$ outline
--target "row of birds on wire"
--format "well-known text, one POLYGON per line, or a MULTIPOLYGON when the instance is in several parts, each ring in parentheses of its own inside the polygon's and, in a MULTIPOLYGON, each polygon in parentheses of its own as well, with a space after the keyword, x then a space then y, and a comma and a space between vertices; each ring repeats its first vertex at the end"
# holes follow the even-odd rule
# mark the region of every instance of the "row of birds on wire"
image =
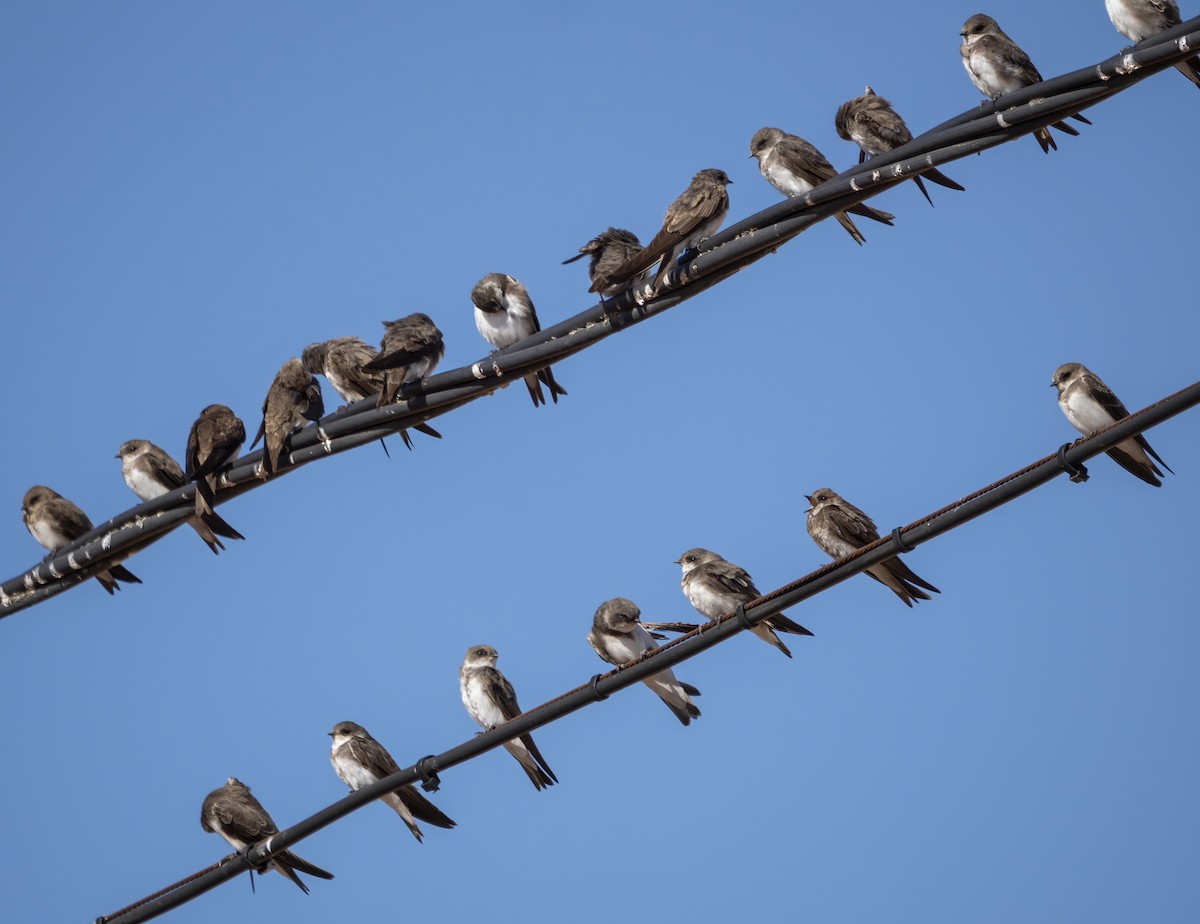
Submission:
MULTIPOLYGON (((426 314, 416 313, 388 323, 378 352, 357 337, 341 337, 313 344, 283 365, 268 390, 254 444, 265 440, 259 475, 268 479, 286 463, 289 435, 308 421, 315 423, 324 444, 330 443, 319 425, 325 409, 316 375, 321 373, 346 403, 376 396, 379 407, 394 401, 406 383, 416 382, 433 372, 445 352, 441 332, 426 314)), ((662 292, 669 269, 718 229, 729 209, 727 173, 712 168, 698 171, 686 190, 667 208, 662 228, 645 248, 631 231, 609 227, 563 263, 588 257, 590 290, 604 298, 636 285, 649 298, 662 292)), ((195 481, 195 516, 188 521, 215 554, 225 547, 220 540, 245 538, 214 511, 222 468, 235 461, 245 439, 244 424, 228 406, 216 404, 204 408, 189 432, 183 468, 163 449, 145 440, 127 440, 119 449, 123 478, 140 500, 147 501, 195 481)), ((969 17, 961 31, 963 64, 976 88, 993 99, 1042 80, 1028 56, 984 13, 969 17)), ((766 126, 755 133, 749 146, 763 176, 786 197, 801 196, 837 174, 830 162, 806 139, 766 126)), ((477 329, 496 351, 512 345, 542 330, 526 286, 509 274, 489 273, 476 284, 471 293, 477 329)), ((838 135, 860 146, 860 162, 911 141, 912 134, 890 103, 867 88, 865 94, 841 105, 835 120, 838 135)), ((22 509, 25 526, 51 556, 94 528, 84 511, 51 489, 37 484, 24 494, 22 509)), ((1117 30, 1135 42, 1182 22, 1174 0, 1106 0, 1106 7, 1117 30)), ((523 377, 536 407, 567 394, 548 366, 523 377)), ((846 212, 891 225, 894 216, 860 203, 834 217, 859 244, 866 240, 846 212)), ((123 583, 141 583, 126 567, 116 564, 95 576, 110 595, 123 583)), ((1125 452, 1138 476, 1154 484, 1157 471, 1140 446, 1137 453, 1125 452)), ((1200 57, 1178 63, 1177 68, 1200 87, 1200 57)), ((933 167, 922 176, 949 189, 964 188, 933 167)), ((1044 152, 1057 147, 1045 127, 1034 133, 1044 152)), ((1121 405, 1104 386, 1109 402, 1100 418, 1121 405)), ((413 428, 436 438, 441 434, 422 422, 413 428)), ((1059 121, 1054 126, 1073 135, 1078 131, 1059 121)), ((921 174, 912 177, 929 200, 921 174)), ((402 429, 401 437, 411 449, 410 435, 402 429)))

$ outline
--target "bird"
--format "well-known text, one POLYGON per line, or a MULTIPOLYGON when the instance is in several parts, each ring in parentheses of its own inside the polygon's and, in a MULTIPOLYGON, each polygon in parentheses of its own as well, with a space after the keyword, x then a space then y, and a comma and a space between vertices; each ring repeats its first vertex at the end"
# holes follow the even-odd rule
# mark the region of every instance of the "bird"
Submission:
MULTIPOLYGON (((804 195, 817 186, 836 176, 837 172, 821 152, 803 138, 772 127, 764 127, 755 132, 750 143, 750 156, 757 159, 760 171, 770 184, 788 198, 804 195)), ((865 243, 865 238, 848 216, 847 211, 891 226, 894 216, 861 203, 834 214, 835 219, 858 244, 865 243)))
MULTIPOLYGON (((120 459, 123 479, 127 485, 140 500, 145 502, 185 486, 188 482, 180 465, 165 451, 150 441, 135 439, 122 443, 115 458, 120 459)), ((187 522, 216 555, 225 548, 218 536, 239 540, 245 538, 213 511, 201 517, 192 517, 187 522)))
MULTIPOLYGON (((646 653, 658 647, 651 635, 640 623, 640 609, 627 598, 619 597, 603 602, 595 612, 591 631, 587 634, 587 641, 600 658, 611 665, 620 666, 636 660, 646 653)), ((643 679, 643 683, 662 700, 683 725, 689 725, 692 719, 700 717, 701 713, 689 697, 700 695, 700 691, 688 684, 678 681, 670 668, 665 668, 643 679)))
POLYGON ((251 450, 265 436, 261 473, 262 477, 272 477, 285 461, 285 442, 293 432, 303 426, 306 419, 317 424, 319 434, 328 451, 329 441, 318 423, 325 412, 319 384, 313 375, 306 372, 300 360, 293 356, 283 364, 275 376, 262 405, 262 420, 251 446, 251 450))
MULTIPOLYGON (((849 503, 828 488, 822 488, 805 497, 811 505, 807 512, 806 527, 809 535, 820 548, 835 559, 845 556, 880 538, 875 524, 863 511, 849 503)), ((871 566, 864 572, 889 588, 911 609, 913 602, 932 599, 926 591, 940 593, 939 589, 918 576, 897 556, 871 566)))
MULTIPOLYGON (((76 505, 48 487, 36 485, 26 491, 22 500, 22 518, 25 526, 35 540, 52 554, 90 532, 94 527, 87 515, 76 505)), ((122 565, 115 563, 93 575, 110 596, 120 589, 119 581, 141 584, 141 580, 122 565)))
POLYGON ((363 366, 367 371, 384 373, 384 384, 379 396, 377 406, 382 407, 393 402, 402 385, 422 379, 433 372, 444 354, 444 342, 442 333, 427 314, 417 312, 392 321, 381 322, 385 329, 379 353, 363 366))
MULTIPOLYGON (((384 388, 384 372, 364 369, 365 365, 377 357, 378 351, 357 337, 347 336, 310 344, 302 352, 301 361, 305 371, 313 375, 322 374, 346 404, 381 394, 384 388)), ((411 427, 435 438, 442 438, 442 434, 426 423, 418 423, 411 427)), ((405 428, 401 428, 399 433, 406 446, 411 450, 412 442, 405 428)), ((386 444, 380 441, 387 452, 386 444)))
MULTIPOLYGON (((965 22, 960 33, 962 40, 960 51, 964 67, 976 88, 993 102, 1001 96, 1041 82, 1043 78, 1026 53, 1003 32, 994 19, 984 14, 975 14, 965 22)), ((1036 130, 1033 135, 1045 153, 1058 148, 1047 126, 1036 130)), ((1075 129, 1060 121, 1051 124, 1068 134, 1079 135, 1075 129)), ((1075 114, 1076 119, 1087 124, 1091 124, 1086 118, 1075 114)))
MULTIPOLYGON (((1105 0, 1105 9, 1118 32, 1135 44, 1182 23, 1181 15, 1175 0, 1105 0)), ((1200 55, 1176 63, 1175 67, 1196 86, 1200 88, 1200 55)))
MULTIPOLYGON (((246 785, 236 778, 230 776, 224 785, 210 792, 203 801, 200 820, 204 832, 219 834, 234 850, 244 854, 252 846, 278 833, 278 829, 268 813, 246 785)), ((282 850, 275 854, 260 871, 260 875, 274 869, 293 882, 306 894, 310 891, 297 874, 296 870, 327 880, 335 878, 332 874, 304 860, 289 850, 282 850)))
MULTIPOLYGON (((1051 384, 1057 390, 1059 406, 1070 423, 1082 434, 1086 436, 1130 415, 1125 406, 1102 380, 1082 364, 1072 362, 1060 365, 1053 373, 1051 384)), ((1151 461, 1151 457, 1172 474, 1173 472, 1149 444, 1143 435, 1137 434, 1107 450, 1107 454, 1126 470, 1141 480, 1155 487, 1160 487, 1163 472, 1151 461)))
MULTIPOLYGON (((835 117, 836 132, 842 139, 856 143, 860 149, 859 164, 868 158, 884 154, 912 140, 912 135, 904 121, 896 112, 888 100, 875 94, 871 87, 867 85, 863 95, 847 101, 840 106, 835 117)), ((935 168, 929 168, 911 177, 929 203, 933 204, 923 181, 923 177, 936 184, 959 191, 966 191, 963 187, 935 168)))
MULTIPOLYGON (((715 620, 747 604, 761 595, 747 572, 714 552, 701 548, 694 548, 684 552, 676 562, 682 567, 681 589, 691 605, 706 618, 715 620)), ((792 657, 790 650, 776 635, 776 631, 793 634, 811 636, 812 632, 780 613, 775 613, 750 628, 753 634, 775 647, 788 657, 792 657)))
MULTIPOLYGON (((461 698, 468 715, 488 732, 522 713, 513 686, 495 666, 498 656, 496 649, 486 645, 475 645, 468 648, 459 672, 461 698)), ((505 741, 504 746, 520 764, 534 786, 539 791, 559 781, 541 754, 530 733, 505 741)))
POLYGON ((615 295, 631 285, 641 285, 649 278, 649 267, 629 281, 611 285, 607 279, 621 266, 641 253, 642 248, 637 236, 628 230, 610 227, 579 248, 578 254, 562 261, 563 265, 575 262, 585 257, 589 258, 589 291, 605 296, 615 295))
MULTIPOLYGON (((498 273, 489 273, 480 279, 473 288, 471 294, 477 330, 488 343, 497 349, 502 349, 531 336, 541 330, 534 305, 524 285, 512 276, 498 273)), ((526 386, 535 407, 546 404, 542 383, 549 391, 552 402, 557 403, 558 396, 568 394, 555 380, 550 365, 524 376, 526 386)))
MULTIPOLYGON (((336 774, 353 792, 399 772, 400 768, 389 752, 361 726, 354 722, 345 721, 335 724, 329 734, 332 738, 330 760, 336 774)), ((443 813, 410 784, 404 784, 379 798, 399 815, 418 842, 422 842, 423 833, 416 823, 416 818, 438 827, 447 829, 455 827, 456 823, 443 813)))
POLYGON ((246 436, 243 423, 228 406, 213 403, 203 409, 190 429, 185 452, 185 474, 188 479, 195 482, 197 487, 195 499, 196 514, 201 517, 212 512, 218 483, 217 470, 236 459, 246 436))
POLYGON ((723 222, 729 207, 729 198, 725 187, 733 182, 722 169, 706 168, 696 173, 687 188, 667 207, 662 227, 646 247, 603 278, 603 287, 622 287, 657 263, 658 267, 651 289, 653 296, 661 293, 666 275, 681 256, 714 234, 723 222))

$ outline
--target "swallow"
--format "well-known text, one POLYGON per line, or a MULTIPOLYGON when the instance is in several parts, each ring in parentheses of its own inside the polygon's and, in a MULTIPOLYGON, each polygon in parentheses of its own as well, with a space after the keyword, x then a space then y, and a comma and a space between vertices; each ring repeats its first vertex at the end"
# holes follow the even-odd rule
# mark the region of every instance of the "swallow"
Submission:
POLYGON ((610 227, 581 247, 578 254, 563 261, 563 265, 575 262, 585 257, 589 258, 589 279, 591 284, 588 291, 604 296, 614 296, 629 286, 643 284, 649 278, 649 267, 629 281, 611 285, 608 280, 621 266, 641 253, 642 248, 636 235, 627 230, 610 227))
MULTIPOLYGON (((471 291, 476 326, 483 339, 498 350, 532 336, 541 330, 535 308, 525 287, 512 276, 491 272, 479 280, 471 291)), ((535 407, 546 403, 541 385, 545 384, 550 393, 551 400, 556 404, 559 395, 566 396, 567 392, 555 381, 550 365, 524 376, 524 380, 535 407)))
POLYGON ((628 259, 602 280, 605 287, 624 286, 658 262, 658 269, 652 284, 652 294, 657 296, 662 290, 665 278, 680 257, 714 234, 722 223, 729 209, 729 198, 725 187, 733 183, 722 169, 708 168, 696 173, 685 191, 676 198, 666 210, 662 228, 639 254, 628 259))
MULTIPOLYGON (((495 666, 498 655, 495 649, 486 645, 477 645, 468 649, 459 671, 461 697, 468 714, 488 732, 521 714, 513 686, 495 666)), ((558 782, 529 733, 505 742, 503 746, 517 759, 535 787, 539 791, 558 782)))
POLYGON ((385 329, 379 354, 364 365, 364 369, 374 372, 382 371, 384 375, 384 386, 379 395, 378 406, 382 407, 393 402, 402 385, 422 379, 433 372, 444 354, 443 335, 428 315, 418 312, 396 320, 382 322, 385 329))
MULTIPOLYGON (((756 132, 750 141, 750 156, 757 159, 760 171, 765 179, 782 194, 790 198, 805 195, 817 186, 836 176, 837 172, 821 152, 804 139, 771 127, 763 127, 756 132)), ((848 216, 846 211, 890 225, 894 216, 861 203, 834 214, 835 219, 860 246, 866 239, 848 216)))
POLYGON ((246 436, 243 422, 226 405, 212 404, 203 409, 189 432, 185 454, 185 476, 197 485, 195 500, 196 515, 201 517, 214 512, 213 508, 218 481, 217 470, 236 459, 246 436))
MULTIPOLYGON (((156 445, 145 440, 128 440, 119 447, 116 458, 121 460, 121 468, 124 481, 140 500, 145 502, 182 487, 188 483, 182 468, 170 455, 156 445)), ((203 518, 193 517, 186 521, 215 554, 224 549, 218 535, 231 539, 245 538, 214 512, 206 513, 203 518)))
MULTIPOLYGON (((337 775, 353 792, 399 772, 400 768, 386 749, 358 724, 351 722, 338 722, 328 734, 332 737, 330 759, 337 775)), ((399 815, 418 842, 422 842, 423 835, 415 819, 419 819, 437 827, 448 829, 455 827, 456 823, 443 813, 410 784, 405 784, 379 798, 399 815)))
MULTIPOLYGON (((1175 0, 1105 0, 1105 7, 1111 21, 1118 32, 1135 44, 1182 23, 1181 15, 1175 0)), ((1200 88, 1200 55, 1177 63, 1175 67, 1196 86, 1200 88)))
MULTIPOLYGON (((902 118, 897 114, 889 101, 876 95, 869 85, 862 95, 840 105, 835 117, 836 132, 842 139, 856 143, 860 147, 859 164, 868 158, 884 154, 912 140, 912 135, 902 118)), ((966 191, 963 187, 935 168, 930 168, 911 177, 932 207, 932 201, 921 177, 927 178, 933 183, 959 191, 966 191)))
MULTIPOLYGON (((739 605, 744 606, 761 595, 747 572, 713 552, 702 548, 694 548, 684 553, 676 562, 682 567, 681 589, 691 605, 709 620, 715 620, 736 610, 739 605)), ((812 636, 811 632, 779 612, 766 618, 750 629, 753 634, 777 648, 788 657, 792 657, 790 650, 776 635, 775 631, 799 635, 812 636)))
MULTIPOLYGON (((252 846, 278 833, 278 829, 272 819, 247 786, 234 777, 229 777, 225 785, 209 793, 203 801, 200 820, 204 832, 219 834, 235 851, 244 854, 252 846)), ((259 870, 260 875, 274 869, 293 882, 306 894, 310 891, 297 874, 296 870, 327 880, 335 878, 332 874, 304 860, 289 850, 283 850, 274 855, 263 869, 259 870)))
MULTIPOLYGON (((377 357, 378 352, 357 337, 342 337, 311 344, 302 351, 301 361, 305 371, 312 375, 323 375, 346 404, 383 393, 384 387, 384 372, 364 369, 365 365, 377 357)), ((442 438, 441 433, 424 422, 412 427, 435 438, 442 438)), ((403 427, 399 432, 406 446, 412 450, 412 441, 403 427)))
MULTIPOLYGON (((25 526, 35 540, 52 554, 65 547, 94 529, 92 522, 80 508, 48 487, 35 485, 24 494, 22 501, 22 518, 25 526)), ((93 576, 110 595, 120 588, 118 581, 141 584, 143 582, 120 564, 114 564, 93 576)))
MULTIPOLYGON (((1085 436, 1128 416, 1128 410, 1103 381, 1086 367, 1078 363, 1066 363, 1058 367, 1053 374, 1051 385, 1057 389, 1059 406, 1070 423, 1085 436)), ((1123 441, 1107 451, 1108 455, 1126 470, 1148 484, 1160 488, 1163 472, 1151 461, 1151 457, 1170 473, 1175 474, 1153 449, 1143 435, 1139 434, 1123 441)))
MULTIPOLYGON (((807 512, 806 525, 809 535, 820 548, 835 559, 845 556, 880 538, 875 524, 864 512, 852 505, 828 488, 822 488, 805 497, 811 505, 807 512)), ((867 568, 865 573, 890 589, 911 609, 913 602, 932 599, 925 590, 940 594, 939 589, 918 576, 897 556, 867 568)))
POLYGON ((319 434, 328 452, 331 444, 318 423, 325 412, 319 383, 313 375, 305 371, 300 360, 294 357, 284 363, 275 376, 262 405, 262 420, 250 448, 266 437, 260 471, 261 477, 268 478, 274 475, 285 460, 285 442, 294 431, 304 426, 306 420, 316 423, 319 434))
MULTIPOLYGON (((588 643, 602 660, 618 667, 637 660, 646 653, 657 648, 657 644, 640 622, 640 610, 633 602, 625 598, 614 598, 601 604, 594 614, 593 626, 587 637, 588 643)), ((689 697, 700 695, 700 691, 688 684, 678 681, 670 668, 666 668, 642 680, 646 685, 662 700, 683 725, 689 725, 692 719, 700 717, 700 711, 689 697)))
MULTIPOLYGON (((1001 96, 1041 82, 1043 78, 1026 53, 1009 38, 992 18, 984 14, 975 14, 966 21, 960 33, 962 40, 960 51, 964 67, 976 88, 993 102, 1001 96)), ((1045 153, 1058 148, 1047 126, 1034 131, 1034 136, 1045 153)), ((1070 135, 1078 135, 1078 131, 1060 121, 1051 124, 1070 135)), ((1091 124, 1085 117, 1074 115, 1078 121, 1091 124)))

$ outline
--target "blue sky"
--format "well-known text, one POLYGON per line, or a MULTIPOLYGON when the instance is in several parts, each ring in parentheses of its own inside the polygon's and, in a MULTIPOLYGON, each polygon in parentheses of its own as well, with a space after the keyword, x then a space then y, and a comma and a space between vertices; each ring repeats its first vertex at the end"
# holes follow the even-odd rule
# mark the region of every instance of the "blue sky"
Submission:
MULTIPOLYGON (((9 740, 1 769, 4 920, 91 920, 209 864, 229 851, 197 824, 202 797, 232 774, 248 783, 282 827, 341 797, 325 734, 340 719, 364 724, 403 765, 475 732, 458 699, 456 671, 467 645, 489 643, 528 708, 603 669, 583 639, 599 602, 627 595, 653 620, 690 618, 674 559, 699 544, 745 566, 766 591, 827 561, 803 531, 804 495, 830 485, 890 530, 1073 440, 1048 382, 1058 363, 1083 361, 1135 409, 1198 378, 1191 172, 1200 140, 1200 93, 1171 70, 1103 104, 1048 157, 1028 138, 944 168, 967 192, 899 186, 871 202, 897 215, 894 229, 863 220, 864 248, 828 221, 720 287, 555 367, 569 397, 536 411, 519 384, 439 420, 443 441, 363 448, 300 470, 221 508, 247 539, 214 558, 189 531, 178 531, 127 563, 145 582, 109 599, 94 581, 0 623, 0 688, 9 740)), ((910 12, 873 0, 862 4, 516 5, 58 3, 10 5, 3 19, 2 254, 9 453, 2 471, 4 578, 31 567, 43 553, 19 523, 20 495, 46 483, 102 521, 134 504, 113 454, 124 439, 148 438, 181 457, 190 421, 210 402, 231 404, 251 429, 277 367, 312 341, 351 333, 377 343, 381 320, 425 310, 446 333, 445 369, 484 357, 467 295, 492 270, 520 277, 549 325, 589 305, 583 266, 558 264, 608 224, 651 237, 666 206, 701 167, 729 172, 732 221, 779 201, 746 154, 754 130, 771 124, 808 138, 842 169, 857 155, 832 129, 835 108, 870 83, 918 132, 978 103, 956 52, 961 23, 979 8, 935 1, 910 12)), ((640 685, 535 736, 562 784, 538 794, 503 751, 445 773, 434 801, 460 825, 417 844, 384 806, 371 806, 299 845, 298 853, 337 874, 306 897, 279 877, 230 883, 172 914, 176 922, 501 916, 549 919, 927 921, 1188 921, 1196 906, 1198 627, 1190 523, 1200 501, 1200 419, 1194 411, 1148 433, 1176 475, 1155 491, 1101 457, 1085 486, 1059 480, 907 557, 943 594, 909 612, 884 587, 857 577, 791 612, 817 636, 796 642, 793 662, 751 637, 737 638, 676 672, 701 690, 702 719, 685 729, 640 685)), ((1126 44, 1095 3, 1010 2, 987 9, 1048 76, 1098 62, 1126 44)))

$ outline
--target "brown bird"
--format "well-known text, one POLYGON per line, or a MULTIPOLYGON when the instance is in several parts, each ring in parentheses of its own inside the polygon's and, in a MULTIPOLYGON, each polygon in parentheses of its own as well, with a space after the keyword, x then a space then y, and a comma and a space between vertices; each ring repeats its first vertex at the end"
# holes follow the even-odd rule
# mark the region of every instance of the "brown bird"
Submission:
POLYGON ((367 371, 384 371, 384 386, 379 396, 378 407, 392 403, 403 384, 418 381, 432 373, 444 354, 443 335, 428 315, 418 312, 393 321, 382 321, 385 330, 379 354, 363 366, 367 371))
POLYGON ((629 259, 605 278, 604 286, 623 286, 658 262, 658 269, 652 285, 652 295, 659 295, 665 278, 680 256, 713 235, 723 222, 729 207, 729 198, 725 187, 733 182, 722 169, 708 168, 696 173, 686 190, 676 198, 666 210, 662 228, 638 255, 629 259))
MULTIPOLYGON (((835 117, 835 127, 839 137, 857 144, 860 148, 859 163, 863 163, 868 156, 873 157, 886 153, 912 140, 912 135, 902 118, 897 114, 889 101, 876 95, 869 85, 862 95, 840 105, 835 117)), ((932 207, 932 201, 922 179, 923 175, 935 184, 960 191, 965 191, 963 187, 935 168, 930 168, 911 177, 932 207)))
POLYGON ((649 278, 649 268, 630 280, 617 284, 610 284, 608 280, 621 266, 641 253, 642 248, 636 235, 627 230, 610 227, 581 247, 577 255, 562 261, 563 265, 575 262, 585 257, 589 258, 590 291, 605 296, 615 295, 631 285, 639 285, 649 278))
MULTIPOLYGON (((374 739, 362 726, 352 722, 338 722, 328 734, 332 737, 330 759, 337 776, 354 792, 400 771, 400 767, 385 748, 374 739)), ((379 798, 399 815, 419 843, 424 837, 415 820, 419 819, 437 827, 448 829, 455 827, 456 823, 443 813, 410 784, 405 784, 379 798)))
MULTIPOLYGON (((26 492, 22 500, 22 516, 24 524, 34 539, 51 553, 58 551, 92 530, 94 525, 80 508, 48 487, 35 485, 26 492)), ((121 565, 115 564, 93 576, 111 596, 119 588, 118 581, 141 584, 141 580, 121 565)))
POLYGON ((196 483, 196 514, 201 517, 212 513, 218 481, 217 470, 236 459, 245 438, 245 430, 242 421, 226 405, 212 404, 203 409, 189 432, 185 455, 185 473, 188 479, 196 483))
MULTIPOLYGON (((365 365, 378 357, 378 351, 356 337, 340 337, 309 345, 304 349, 301 359, 305 371, 313 375, 324 375, 339 396, 348 404, 382 393, 384 386, 384 372, 366 370, 365 365)), ((417 430, 435 438, 442 438, 441 433, 426 423, 412 425, 417 430)), ((411 450, 412 443, 406 429, 401 428, 399 433, 406 446, 411 450)), ((386 444, 380 441, 387 452, 386 444)))
MULTIPOLYGON (((159 447, 145 440, 129 440, 120 445, 116 458, 121 459, 123 480, 141 501, 148 501, 188 484, 183 470, 171 456, 159 447)), ((201 517, 192 517, 187 522, 216 555, 224 548, 218 536, 239 540, 245 538, 213 511, 201 517)))
POLYGON ((328 451, 329 441, 318 423, 325 412, 319 384, 313 375, 305 371, 301 361, 293 357, 284 363, 273 380, 262 406, 263 417, 250 449, 266 436, 261 467, 262 478, 271 477, 283 463, 285 443, 292 432, 304 425, 305 419, 317 423, 319 434, 328 451))
MULTIPOLYGON (((807 512, 806 525, 809 535, 820 548, 836 560, 880 538, 875 524, 863 511, 849 503, 828 488, 822 488, 805 497, 811 505, 807 512)), ((871 566, 864 573, 890 588, 909 608, 916 601, 932 599, 921 588, 939 594, 939 589, 918 576, 897 556, 871 566)))
MULTIPOLYGON (((477 330, 489 344, 499 350, 530 337, 541 330, 536 311, 528 292, 520 281, 507 274, 491 273, 481 278, 472 289, 471 296, 477 330)), ((550 366, 525 375, 524 380, 535 407, 546 403, 541 385, 545 384, 550 392, 551 399, 555 404, 559 395, 567 396, 567 391, 556 382, 550 366)))
MULTIPOLYGON (((278 833, 278 829, 269 815, 247 786, 234 777, 230 777, 225 785, 209 793, 203 801, 200 821, 203 831, 210 833, 217 833, 235 850, 241 853, 278 833)), ((335 878, 332 874, 304 860, 289 850, 283 850, 275 854, 263 869, 257 870, 261 876, 273 868, 293 882, 306 894, 310 891, 297 874, 296 870, 327 880, 335 878)))
MULTIPOLYGON (((761 173, 773 187, 789 198, 805 195, 817 186, 836 176, 837 172, 821 152, 804 139, 771 127, 763 127, 756 132, 750 141, 750 156, 757 159, 761 173)), ((894 216, 861 203, 834 214, 835 218, 857 243, 864 244, 865 238, 846 214, 847 211, 891 226, 894 216)))

